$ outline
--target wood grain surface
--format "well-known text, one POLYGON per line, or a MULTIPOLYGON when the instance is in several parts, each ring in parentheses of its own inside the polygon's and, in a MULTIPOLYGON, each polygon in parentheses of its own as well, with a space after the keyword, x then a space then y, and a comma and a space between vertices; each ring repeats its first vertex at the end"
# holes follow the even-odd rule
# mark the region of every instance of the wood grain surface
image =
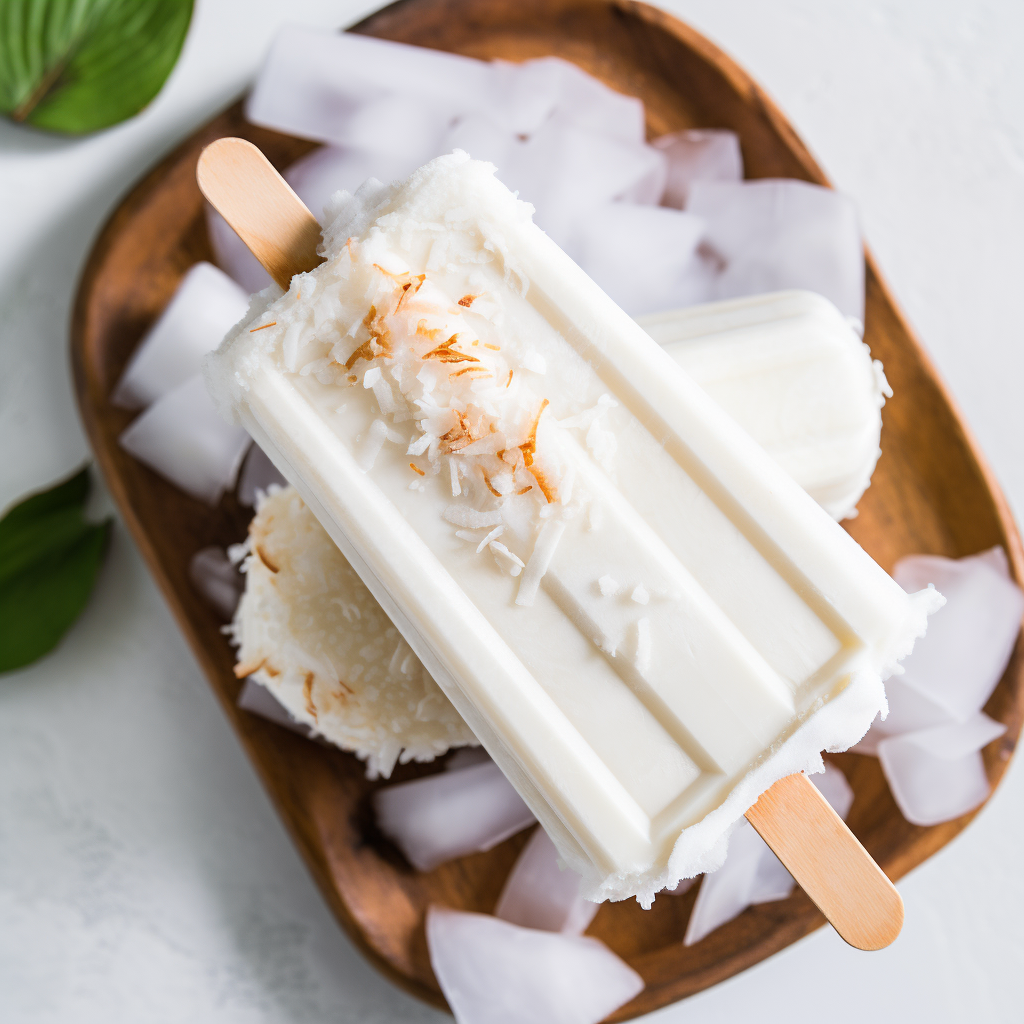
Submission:
MULTIPOLYGON (((312 149, 313 144, 251 126, 237 104, 209 123, 158 164, 125 198, 101 233, 83 271, 73 313, 70 349, 81 414, 109 489, 212 686, 331 909, 358 947, 387 975, 419 998, 444 1007, 427 955, 422 917, 429 902, 489 913, 527 834, 519 835, 487 853, 457 859, 428 873, 416 873, 374 827, 368 799, 374 788, 355 757, 307 740, 237 709, 232 650, 219 630, 223 623, 192 589, 186 573, 190 557, 203 546, 238 542, 251 514, 228 495, 215 510, 191 499, 119 449, 116 439, 134 415, 111 405, 110 394, 132 352, 192 263, 212 257, 195 172, 202 147, 219 138, 236 135, 257 145, 280 170, 312 149)), ((599 0, 403 0, 366 19, 353 31, 479 57, 518 60, 552 53, 573 61, 616 88, 645 100, 650 135, 688 127, 729 127, 740 135, 747 177, 784 176, 827 184, 825 177, 779 111, 750 78, 707 40, 669 15, 644 4, 599 0)), ((1008 506, 935 370, 910 331, 868 255, 866 339, 896 392, 883 411, 882 458, 849 531, 885 569, 912 551, 961 557, 1001 543, 1019 583, 1024 575, 1024 555, 1008 506)), ((800 889, 788 899, 752 908, 690 948, 681 943, 697 887, 682 896, 662 896, 646 913, 631 901, 602 906, 589 930, 640 971, 648 987, 609 1019, 627 1020, 706 988, 758 962, 819 927, 824 918, 800 889)), ((929 829, 911 825, 899 813, 875 759, 848 753, 834 757, 856 793, 847 824, 891 879, 897 879, 946 844, 969 823, 974 813, 929 829)), ((1024 646, 1019 639, 1009 666, 985 710, 1009 729, 983 751, 989 779, 999 783, 1024 721, 1024 646)), ((394 772, 400 780, 439 770, 433 766, 404 766, 394 772)))

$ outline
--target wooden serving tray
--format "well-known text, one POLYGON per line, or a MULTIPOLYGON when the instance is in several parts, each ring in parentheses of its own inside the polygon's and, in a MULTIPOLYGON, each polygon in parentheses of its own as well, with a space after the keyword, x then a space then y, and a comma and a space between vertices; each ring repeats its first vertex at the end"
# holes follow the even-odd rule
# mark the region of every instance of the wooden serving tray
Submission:
MULTIPOLYGON (((85 266, 72 316, 71 351, 80 410, 108 486, 219 699, 333 912, 350 936, 376 966, 411 993, 439 1007, 445 1005, 429 965, 422 918, 429 902, 490 913, 526 835, 519 835, 486 854, 467 856, 424 874, 414 871, 374 827, 368 797, 374 789, 357 758, 309 741, 237 709, 232 650, 219 630, 222 624, 186 578, 189 559, 199 548, 241 541, 251 514, 229 496, 215 510, 191 499, 127 455, 116 442, 133 415, 110 405, 110 394, 136 344, 162 309, 189 265, 211 257, 195 170, 198 153, 211 139, 231 135, 250 139, 281 169, 314 147, 310 143, 253 127, 236 104, 207 125, 154 168, 123 201, 103 230, 85 266)), ((487 58, 524 59, 553 53, 570 59, 622 91, 644 99, 650 135, 691 127, 728 127, 739 133, 748 177, 792 177, 827 185, 826 178, 776 107, 737 65, 689 27, 653 7, 616 0, 403 0, 362 21, 352 31, 487 58)), ((850 532, 885 569, 912 551, 962 556, 999 544, 1007 550, 1018 583, 1024 576, 1021 542, 1003 496, 924 351, 908 329, 868 255, 866 337, 874 356, 881 359, 896 395, 884 409, 883 455, 850 532)), ((708 987, 758 962, 819 927, 824 919, 799 889, 789 899, 749 909, 690 949, 681 942, 696 893, 660 897, 646 913, 634 901, 602 905, 590 930, 641 973, 648 987, 609 1019, 625 1021, 708 987)), ((857 793, 848 824, 892 879, 897 879, 942 847, 969 823, 974 814, 929 829, 912 826, 899 813, 875 759, 847 753, 836 758, 857 793)), ((1024 644, 1018 641, 1011 663, 985 711, 1008 725, 1007 734, 984 750, 988 776, 995 786, 1005 771, 1024 719, 1024 644)), ((437 765, 397 768, 396 780, 436 771, 437 765)))

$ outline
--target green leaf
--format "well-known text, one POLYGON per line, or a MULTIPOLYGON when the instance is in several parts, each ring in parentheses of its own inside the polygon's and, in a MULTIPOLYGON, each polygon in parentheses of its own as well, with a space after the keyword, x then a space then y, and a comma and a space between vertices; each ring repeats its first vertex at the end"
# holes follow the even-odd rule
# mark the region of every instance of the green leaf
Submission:
POLYGON ((90 525, 84 517, 84 507, 89 491, 88 469, 84 469, 66 481, 20 502, 0 520, 0 673, 25 666, 52 650, 86 605, 109 542, 112 520, 90 525))
POLYGON ((112 523, 109 519, 103 524, 88 527, 82 536, 68 549, 50 553, 31 568, 0 588, 0 673, 26 666, 51 651, 82 612, 89 598, 109 540, 112 523))
POLYGON ((29 496, 8 511, 0 522, 0 551, 5 543, 10 543, 17 530, 36 519, 41 515, 70 508, 81 508, 89 495, 91 484, 88 467, 84 465, 82 469, 64 481, 46 490, 29 496))
POLYGON ((90 527, 84 519, 80 507, 46 514, 17 532, 15 544, 0 553, 0 588, 54 551, 71 547, 80 540, 90 527))
POLYGON ((8 512, 0 522, 0 584, 26 567, 51 548, 59 545, 62 537, 68 546, 79 537, 87 525, 82 512, 91 487, 88 466, 65 481, 49 489, 26 498, 8 512))
POLYGON ((113 125, 137 113, 156 96, 178 59, 191 17, 194 0, 0 0, 0 113, 44 129, 71 134, 83 134, 113 125))

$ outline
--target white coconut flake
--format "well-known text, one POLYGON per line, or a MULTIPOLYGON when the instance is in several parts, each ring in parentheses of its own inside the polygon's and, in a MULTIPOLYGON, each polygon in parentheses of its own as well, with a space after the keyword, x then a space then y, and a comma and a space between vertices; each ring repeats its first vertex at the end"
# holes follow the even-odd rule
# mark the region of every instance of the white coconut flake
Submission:
POLYGON ((548 520, 541 529, 537 536, 532 553, 525 567, 515 603, 519 606, 532 606, 539 588, 540 583, 551 562, 566 525, 563 520, 548 520))
POLYGON ((616 657, 620 640, 614 637, 606 631, 602 631, 599 636, 592 638, 592 642, 602 651, 610 657, 616 657))
POLYGON ((365 371, 362 384, 365 389, 372 389, 381 411, 385 415, 393 414, 398 408, 391 387, 384 378, 380 367, 374 366, 365 371))
POLYGON ((302 345, 302 337, 305 325, 300 321, 295 321, 287 327, 282 344, 283 363, 290 372, 296 372, 300 369, 299 362, 299 356, 302 345))
POLYGON ((564 473, 559 488, 559 500, 563 507, 568 506, 572 499, 576 474, 576 470, 575 465, 570 464, 564 473))
POLYGON ((907 591, 934 582, 946 597, 946 605, 936 613, 927 633, 903 664, 904 674, 885 683, 889 712, 884 722, 876 719, 869 731, 854 748, 856 752, 878 757, 901 814, 914 824, 926 826, 955 818, 975 808, 990 794, 981 748, 1000 736, 1006 727, 980 713, 1006 668, 1019 632, 1024 596, 1010 577, 1006 555, 999 547, 957 560, 927 555, 909 555, 896 564, 892 575, 907 591))
POLYGON ((420 456, 428 449, 431 443, 438 439, 433 435, 425 433, 411 443, 407 450, 407 454, 413 456, 420 456))
POLYGON ((510 472, 496 474, 491 480, 491 486, 503 497, 508 496, 514 488, 514 477, 510 472))
POLYGON ((988 797, 991 790, 980 748, 1005 732, 1006 726, 978 712, 975 721, 884 738, 878 745, 878 755, 889 787, 903 816, 914 825, 931 826, 953 819, 974 809, 988 797))
POLYGON ((946 599, 946 605, 936 613, 927 635, 916 644, 913 653, 905 659, 900 681, 941 706, 955 719, 963 721, 983 707, 1002 676, 1016 642, 1024 609, 1024 592, 1011 580, 1003 548, 998 548, 959 559, 922 555, 906 556, 893 569, 893 577, 908 591, 933 583, 946 599))
POLYGON ((394 650, 389 663, 387 671, 392 674, 400 670, 399 666, 406 658, 411 650, 405 640, 401 639, 394 650))
POLYGON ((634 589, 631 595, 631 599, 635 602, 642 605, 647 605, 649 601, 650 597, 649 593, 643 585, 637 585, 634 589))
POLYGON ((237 544, 229 545, 226 550, 227 556, 233 566, 238 566, 251 551, 251 538, 248 536, 244 542, 237 544))
POLYGON ((460 454, 464 456, 491 454, 495 454, 508 444, 500 434, 491 434, 486 437, 479 440, 461 449, 460 454))
POLYGON ((730 837, 727 858, 724 864, 716 871, 706 874, 689 919, 683 941, 685 946, 695 945, 717 928, 736 917, 748 907, 766 845, 749 823, 743 820, 730 837))
POLYGON ((600 592, 602 596, 613 596, 619 593, 621 589, 620 585, 611 575, 604 575, 598 579, 597 584, 600 592))
POLYGON ((453 525, 475 529, 486 527, 493 527, 502 523, 502 515, 500 510, 480 511, 465 505, 448 505, 442 514, 444 519, 453 525))
POLYGON ((368 430, 359 454, 358 461, 360 468, 367 472, 372 468, 388 434, 388 428, 383 420, 375 419, 371 424, 368 430))
POLYGON ((504 529, 504 525, 499 525, 489 532, 480 542, 476 549, 477 554, 481 553, 486 546, 503 534, 504 529))
POLYGON ((599 418, 605 415, 610 409, 618 406, 618 402, 606 393, 601 395, 595 405, 575 415, 566 418, 559 421, 559 425, 565 428, 588 428, 599 418))
POLYGON ((373 386, 373 391, 379 406, 382 413, 386 415, 394 414, 398 408, 391 388, 387 381, 381 377, 373 386))
POLYGON ((516 555, 512 552, 503 544, 497 541, 492 541, 488 546, 498 563, 499 567, 508 570, 511 576, 518 577, 525 567, 525 563, 516 555))

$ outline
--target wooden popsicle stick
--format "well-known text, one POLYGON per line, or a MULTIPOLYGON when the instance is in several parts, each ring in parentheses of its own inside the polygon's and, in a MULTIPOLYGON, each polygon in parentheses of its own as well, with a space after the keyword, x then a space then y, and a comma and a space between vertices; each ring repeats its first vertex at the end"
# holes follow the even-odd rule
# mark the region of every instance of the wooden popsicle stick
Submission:
POLYGON ((904 913, 903 901, 895 887, 809 778, 799 773, 781 779, 768 789, 746 813, 746 817, 843 939, 854 947, 865 950, 881 949, 893 942, 902 928, 904 913))
MULTIPOLYGON (((897 890, 810 780, 800 773, 778 780, 745 814, 750 822, 845 941, 859 949, 872 950, 885 947, 897 938, 903 923, 903 902, 897 890)), ((323 260, 316 252, 321 226, 256 146, 236 138, 223 138, 205 147, 197 164, 197 178, 203 193, 281 286, 286 289, 293 274, 314 269, 323 260)))
POLYGON ((201 192, 236 232, 277 283, 286 291, 294 274, 311 270, 324 261, 316 250, 322 238, 319 223, 260 150, 250 142, 237 138, 220 138, 204 148, 197 163, 196 176, 201 192))

